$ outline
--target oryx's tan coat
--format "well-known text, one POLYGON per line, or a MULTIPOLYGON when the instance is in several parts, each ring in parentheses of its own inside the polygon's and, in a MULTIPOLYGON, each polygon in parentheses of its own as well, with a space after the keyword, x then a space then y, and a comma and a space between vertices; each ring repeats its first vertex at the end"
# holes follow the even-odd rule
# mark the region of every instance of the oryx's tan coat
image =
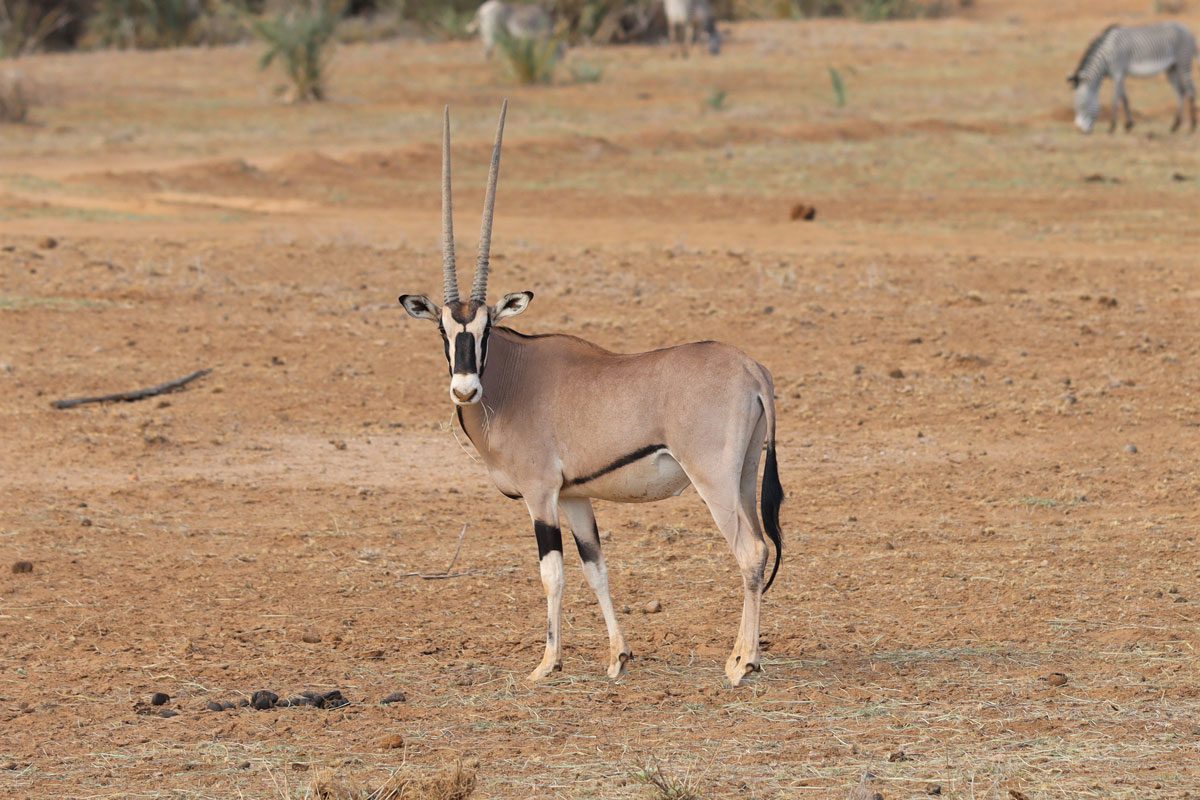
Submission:
POLYGON ((452 374, 451 393, 461 424, 502 493, 525 501, 534 525, 549 608, 545 656, 530 677, 539 680, 561 666, 561 611, 563 564, 559 514, 567 516, 589 581, 597 595, 610 637, 609 676, 621 675, 630 653, 613 611, 591 499, 636 502, 660 500, 694 485, 733 550, 744 579, 743 621, 725 671, 734 686, 759 665, 759 616, 768 552, 762 523, 776 547, 777 570, 781 544, 777 513, 782 499, 774 453, 775 417, 772 380, 767 370, 730 345, 705 341, 637 354, 615 354, 579 338, 562 335, 528 336, 497 325, 505 318, 521 313, 533 297, 529 292, 506 295, 496 307, 486 305, 489 245, 504 114, 502 110, 485 205, 483 234, 471 300, 459 301, 450 221, 448 115, 443 176, 445 303, 440 309, 424 296, 402 295, 401 302, 412 316, 438 321, 452 374), (761 499, 762 521, 756 507, 757 469, 764 442, 768 444, 761 499))

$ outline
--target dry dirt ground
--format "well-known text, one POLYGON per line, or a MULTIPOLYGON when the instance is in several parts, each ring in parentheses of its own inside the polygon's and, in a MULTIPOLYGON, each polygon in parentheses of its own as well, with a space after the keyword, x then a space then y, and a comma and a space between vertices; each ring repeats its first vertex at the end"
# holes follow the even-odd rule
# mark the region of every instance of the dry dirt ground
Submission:
POLYGON ((464 759, 483 797, 637 798, 654 795, 637 773, 651 763, 705 797, 844 798, 868 771, 883 797, 1026 798, 1179 798, 1200 796, 1200 571, 1197 538, 1199 137, 1166 135, 1174 102, 1163 79, 1131 83, 1135 133, 1076 135, 1064 79, 1089 37, 1114 17, 1145 20, 1151 3, 980 2, 966 19, 882 25, 838 21, 736 24, 721 58, 670 59, 662 48, 582 50, 569 58, 603 68, 601 81, 516 89, 470 44, 388 43, 342 48, 333 66, 332 103, 280 106, 252 48, 37 56, 19 65, 45 98, 33 125, 3 129, 0 153, 0 794, 6 797, 304 797, 319 770, 369 787, 400 767, 428 776, 464 759), (439 287, 437 180, 440 105, 454 102, 460 247, 469 263, 495 111, 502 95, 512 100, 497 219, 493 293, 532 288, 538 297, 514 328, 575 333, 622 352, 708 337, 732 342, 769 367, 777 379, 786 553, 779 580, 764 604, 765 671, 740 690, 724 687, 722 669, 741 607, 734 561, 694 492, 654 506, 597 506, 617 605, 636 656, 627 679, 606 681, 603 621, 577 566, 568 565, 565 671, 542 686, 523 682, 541 654, 545 607, 525 508, 500 496, 453 429, 441 350, 433 328, 402 315, 395 296, 439 287), (254 691, 338 688, 353 702, 344 709, 204 710, 254 691), (51 410, 52 399, 150 385, 207 366, 214 372, 179 394, 138 403, 51 410), (469 524, 454 580, 411 577, 446 568, 463 522, 469 524), (169 693, 174 717, 136 713, 153 691, 169 693), (848 105, 835 106, 828 67, 845 76, 848 105), (816 205, 816 221, 790 221, 795 203, 816 205))

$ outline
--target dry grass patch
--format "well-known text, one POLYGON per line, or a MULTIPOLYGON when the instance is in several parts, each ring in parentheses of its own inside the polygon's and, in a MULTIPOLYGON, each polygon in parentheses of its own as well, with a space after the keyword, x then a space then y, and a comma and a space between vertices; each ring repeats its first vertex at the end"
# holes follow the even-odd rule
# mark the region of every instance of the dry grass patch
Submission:
POLYGON ((411 768, 404 767, 392 773, 384 783, 374 788, 365 785, 354 779, 340 774, 335 769, 324 769, 314 775, 304 796, 311 800, 465 800, 475 792, 477 764, 458 761, 453 766, 434 775, 421 775, 411 768))

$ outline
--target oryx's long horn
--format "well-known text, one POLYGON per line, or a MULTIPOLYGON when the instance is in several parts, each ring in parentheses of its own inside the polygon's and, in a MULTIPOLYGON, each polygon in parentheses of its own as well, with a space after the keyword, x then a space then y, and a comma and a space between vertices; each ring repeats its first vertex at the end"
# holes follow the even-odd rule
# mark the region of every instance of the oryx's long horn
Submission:
POLYGON ((471 300, 486 303, 486 299, 489 265, 490 243, 495 203, 495 197, 499 168, 503 133, 507 108, 507 99, 505 99, 501 108, 487 186, 476 270, 471 295, 471 300))
POLYGON ((444 300, 447 304, 459 301, 459 292, 456 272, 451 183, 451 158, 449 106, 447 104, 444 111, 443 156, 442 163, 442 240, 444 283, 444 300))

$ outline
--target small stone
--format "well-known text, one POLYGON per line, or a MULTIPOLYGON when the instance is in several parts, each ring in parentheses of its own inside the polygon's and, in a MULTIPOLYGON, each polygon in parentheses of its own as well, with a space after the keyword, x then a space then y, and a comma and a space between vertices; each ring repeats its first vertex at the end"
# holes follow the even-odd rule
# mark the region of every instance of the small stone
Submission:
POLYGON ((982 293, 976 290, 971 290, 966 293, 965 298, 975 303, 980 304, 984 303, 985 301, 982 293))
POLYGON ((165 709, 158 712, 158 716, 165 718, 169 718, 174 717, 179 715, 178 711, 170 709, 165 709))
POLYGON ((39 247, 42 249, 55 249, 58 245, 58 239, 48 236, 43 238, 39 242, 39 247))
POLYGON ((218 712, 226 710, 226 706, 219 702, 215 701, 210 701, 205 705, 206 710, 211 711, 218 712))
POLYGON ((301 638, 303 642, 315 644, 316 643, 320 643, 322 640, 321 636, 315 631, 310 630, 303 633, 301 638))
POLYGON ((662 610, 662 603, 658 600, 654 600, 645 604, 642 609, 644 614, 651 614, 660 613, 662 610))
POLYGON ((344 440, 330 440, 330 444, 331 444, 338 450, 347 450, 348 446, 344 440))
POLYGON ((9 771, 15 770, 19 767, 16 762, 11 760, 6 760, 8 761, 0 762, 0 770, 9 771))
POLYGON ((13 563, 11 569, 13 574, 22 574, 31 573, 33 570, 33 562, 22 560, 13 563))
POLYGON ((1019 790, 1013 789, 1009 789, 1008 793, 1011 800, 1030 800, 1029 796, 1023 792, 1019 790))
POLYGON ((1057 687, 1065 685, 1068 681, 1068 678, 1066 674, 1059 672, 1052 672, 1045 679, 1049 685, 1057 687))
POLYGON ((1138 453, 1138 449, 1136 445, 1132 443, 1125 445, 1124 451, 1130 454, 1134 454, 1138 453))
POLYGON ((402 736, 398 734, 392 734, 384 737, 380 741, 380 748, 386 750, 403 748, 404 744, 404 740, 402 736))
POLYGON ((161 692, 157 692, 152 695, 150 702, 154 706, 160 706, 164 705, 170 701, 170 697, 168 694, 161 692))
POLYGON ((406 694, 401 691, 390 693, 379 702, 384 705, 388 705, 394 703, 401 703, 406 702, 406 694))
POLYGON ((261 690, 253 693, 249 703, 257 710, 266 710, 274 707, 279 698, 275 693, 265 690, 261 690))
POLYGON ((93 525, 93 521, 89 518, 85 517, 80 520, 81 526, 86 527, 90 527, 93 525))
POLYGON ((904 371, 900 368, 895 368, 888 372, 889 378, 898 379, 903 379, 905 375, 904 371))
POLYGON ((906 753, 902 749, 889 754, 888 759, 889 762, 899 762, 908 761, 909 759, 906 753))
POLYGON ((933 784, 926 789, 926 795, 942 795, 942 788, 940 784, 933 784))
POLYGON ((815 207, 804 203, 798 203, 793 205, 790 211, 790 219, 794 221, 811 221, 815 219, 817 211, 815 207))

